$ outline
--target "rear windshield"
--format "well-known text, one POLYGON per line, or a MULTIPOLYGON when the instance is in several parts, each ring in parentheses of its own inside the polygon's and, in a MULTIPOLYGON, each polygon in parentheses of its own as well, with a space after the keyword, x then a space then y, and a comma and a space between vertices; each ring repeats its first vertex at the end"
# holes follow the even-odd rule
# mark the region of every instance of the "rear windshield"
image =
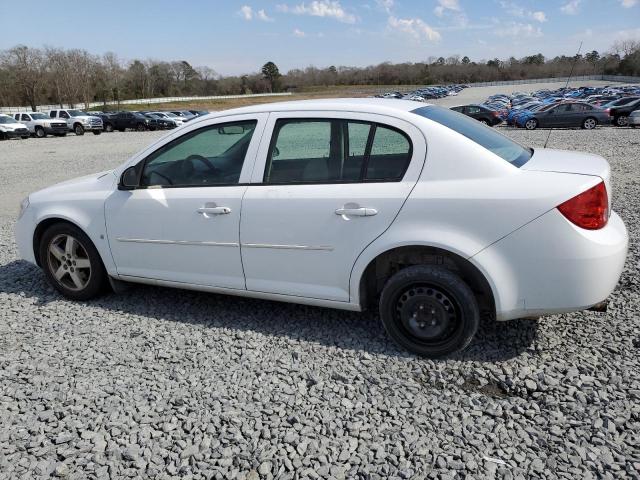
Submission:
POLYGON ((466 137, 515 166, 519 167, 523 165, 531 158, 533 151, 525 148, 507 137, 497 132, 492 128, 484 125, 476 120, 452 110, 436 106, 425 106, 411 112, 429 119, 449 128, 466 137))

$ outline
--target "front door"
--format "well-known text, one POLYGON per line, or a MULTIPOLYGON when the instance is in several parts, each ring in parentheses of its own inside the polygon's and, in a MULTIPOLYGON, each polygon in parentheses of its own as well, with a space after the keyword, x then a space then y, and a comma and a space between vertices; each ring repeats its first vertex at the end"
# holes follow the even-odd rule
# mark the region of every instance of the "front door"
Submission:
POLYGON ((267 115, 243 115, 214 120, 202 126, 197 126, 160 147, 136 165, 139 170, 139 187, 132 190, 116 190, 107 200, 105 209, 109 242, 118 274, 128 276, 237 289, 245 289, 239 246, 239 230, 241 199, 247 187, 241 185, 248 182, 262 131, 267 115))
POLYGON ((248 290, 348 302, 350 271, 359 254, 391 225, 418 178, 426 156, 425 140, 417 128, 401 120, 384 116, 352 113, 288 112, 271 114, 258 157, 252 180, 243 200, 241 226, 242 258, 248 290))

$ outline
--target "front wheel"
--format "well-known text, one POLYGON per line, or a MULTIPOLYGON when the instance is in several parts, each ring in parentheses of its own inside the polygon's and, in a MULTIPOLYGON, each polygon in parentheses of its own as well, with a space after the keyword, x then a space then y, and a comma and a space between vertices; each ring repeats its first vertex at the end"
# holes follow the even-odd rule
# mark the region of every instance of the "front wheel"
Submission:
POLYGON ((109 133, 114 131, 113 125, 109 123, 107 123, 104 127, 105 131, 109 133))
POLYGON ((538 126, 538 121, 535 119, 530 119, 525 122, 525 128, 528 130, 533 130, 537 128, 538 126))
POLYGON ((74 128, 74 132, 77 136, 81 136, 84 135, 85 131, 81 124, 76 124, 74 128))
POLYGON ((136 128, 137 131, 140 132, 144 132, 146 130, 144 125, 142 124, 138 124, 136 128))
POLYGON ((585 119, 582 124, 582 128, 588 130, 593 129, 597 126, 597 122, 596 119, 590 117, 585 119))
POLYGON ((97 250, 87 235, 78 228, 70 224, 64 223, 58 223, 47 229, 43 235, 39 248, 40 263, 49 282, 55 288, 66 297, 76 300, 87 300, 95 297, 102 292, 105 285, 105 270, 97 250))
POLYGON ((38 138, 42 138, 46 137, 46 133, 44 129, 40 127, 37 127, 35 130, 35 136, 38 138))
POLYGON ((627 126, 629 122, 628 116, 626 115, 621 115, 615 118, 615 125, 621 127, 627 126))
POLYGON ((442 267, 429 265, 420 265, 405 268, 390 278, 383 289, 380 301, 380 314, 385 329, 391 338, 400 346, 418 355, 434 358, 439 357, 464 349, 472 340, 478 328, 479 322, 479 310, 476 298, 468 285, 454 273, 442 267))

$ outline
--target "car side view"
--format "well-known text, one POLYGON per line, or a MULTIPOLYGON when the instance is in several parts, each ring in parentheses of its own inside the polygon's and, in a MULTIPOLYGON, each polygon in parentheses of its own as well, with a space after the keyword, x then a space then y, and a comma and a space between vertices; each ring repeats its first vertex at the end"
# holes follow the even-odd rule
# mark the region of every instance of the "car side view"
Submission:
POLYGON ((579 127, 585 129, 592 129, 599 125, 606 125, 610 123, 609 114, 605 111, 597 107, 588 104, 584 102, 565 102, 549 108, 538 110, 529 115, 524 122, 524 128, 531 130, 541 127, 545 128, 550 127, 574 128, 579 127))
POLYGON ((611 208, 610 167, 600 156, 566 151, 526 148, 472 118, 448 109, 419 102, 370 98, 302 101, 251 106, 198 117, 170 132, 116 169, 65 182, 31 194, 22 202, 16 228, 16 241, 22 258, 41 267, 50 283, 68 299, 87 300, 124 281, 253 297, 356 311, 376 309, 389 336, 402 347, 422 356, 438 357, 465 348, 474 337, 481 319, 500 321, 601 307, 617 284, 625 262, 628 240, 625 224, 611 208))

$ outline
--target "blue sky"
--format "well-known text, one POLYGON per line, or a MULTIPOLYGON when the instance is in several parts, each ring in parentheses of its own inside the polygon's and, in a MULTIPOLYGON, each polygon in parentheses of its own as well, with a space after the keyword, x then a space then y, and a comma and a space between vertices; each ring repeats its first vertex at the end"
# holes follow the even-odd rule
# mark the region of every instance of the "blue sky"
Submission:
POLYGON ((425 60, 432 56, 467 55, 473 60, 518 57, 539 52, 547 56, 575 53, 582 39, 584 51, 597 50, 604 53, 617 39, 640 38, 640 0, 302 0, 245 0, 241 1, 199 0, 110 0, 106 2, 82 2, 74 0, 59 2, 35 0, 23 5, 11 0, 0 0, 0 50, 20 43, 38 47, 45 45, 69 48, 84 48, 97 55, 112 50, 124 60, 152 58, 162 60, 188 60, 193 66, 208 65, 222 75, 255 72, 268 60, 274 61, 283 72, 295 67, 340 65, 361 66, 387 61, 397 62, 425 60))

